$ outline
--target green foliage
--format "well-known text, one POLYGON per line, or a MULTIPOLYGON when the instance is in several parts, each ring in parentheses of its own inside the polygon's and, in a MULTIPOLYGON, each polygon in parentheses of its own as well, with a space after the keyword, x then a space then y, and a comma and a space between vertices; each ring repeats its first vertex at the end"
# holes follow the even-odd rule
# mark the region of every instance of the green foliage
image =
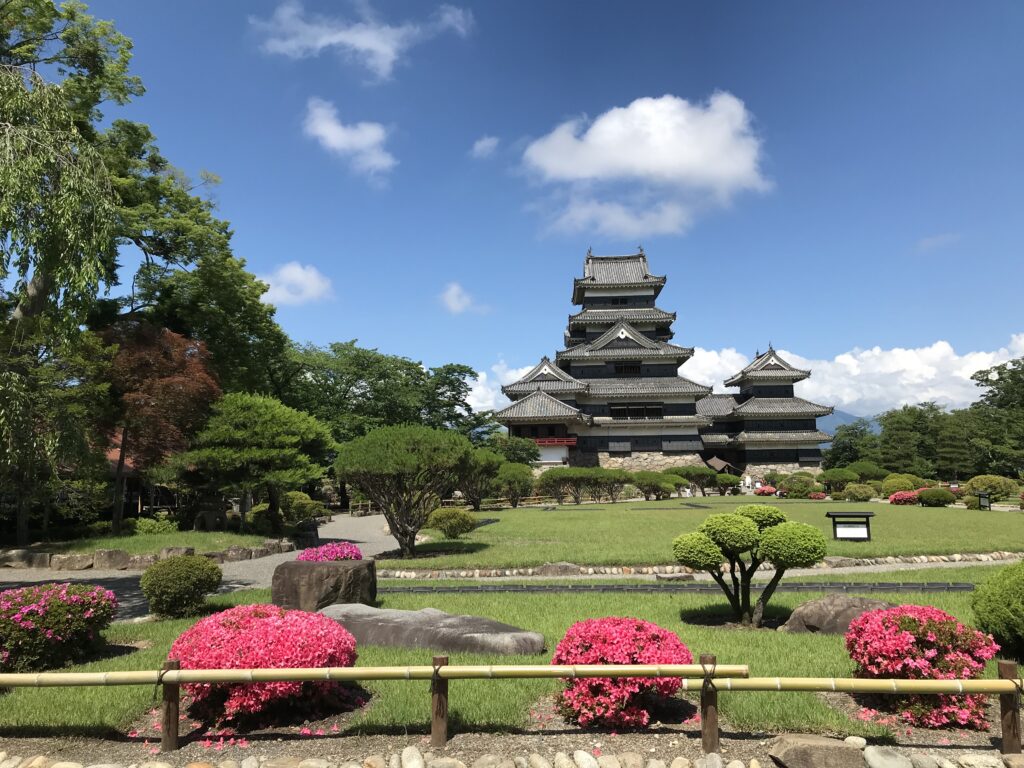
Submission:
POLYGON ((283 494, 280 501, 281 511, 285 520, 290 523, 294 523, 326 515, 326 508, 322 502, 314 500, 307 494, 301 491, 290 491, 283 494))
POLYGON ((774 487, 779 488, 784 481, 789 476, 785 473, 773 470, 765 473, 763 478, 765 483, 774 487))
POLYGON ((211 559, 197 555, 184 555, 171 557, 157 562, 147 568, 142 575, 140 585, 152 612, 162 617, 175 618, 197 615, 202 612, 206 595, 217 590, 221 583, 222 575, 221 569, 211 559))
POLYGON ((564 467, 553 467, 542 472, 536 482, 537 491, 542 495, 550 496, 554 498, 558 504, 562 504, 567 494, 566 485, 564 478, 564 467))
POLYGON ((555 496, 561 504, 565 496, 569 496, 575 504, 581 504, 585 496, 592 479, 591 468, 569 467, 555 467, 546 471, 541 475, 540 484, 548 494, 555 496))
POLYGON ((661 499, 669 497, 675 488, 662 472, 640 471, 631 474, 631 482, 644 496, 648 500, 655 498, 661 499))
POLYGON ((695 570, 710 571, 717 569, 724 560, 724 555, 720 547, 705 533, 699 531, 679 535, 673 541, 673 553, 676 560, 682 564, 695 570))
POLYGON ((456 487, 475 511, 479 511, 483 500, 490 492, 494 486, 499 468, 504 462, 504 458, 499 454, 485 448, 476 448, 466 456, 459 468, 456 487))
POLYGON ((727 555, 737 555, 751 550, 758 542, 760 533, 758 525, 752 517, 734 513, 709 515, 697 530, 706 535, 727 555))
POLYGON ((540 460, 540 449, 536 442, 528 438, 518 437, 499 432, 493 434, 485 441, 484 446, 502 455, 508 463, 529 465, 540 460))
POLYGON ((467 533, 471 532, 476 526, 477 520, 471 513, 459 508, 439 508, 430 515, 427 522, 427 527, 441 531, 446 539, 454 540, 467 533))
POLYGON ((769 528, 763 532, 758 549, 759 556, 775 565, 777 569, 800 568, 808 568, 819 562, 825 557, 827 544, 824 534, 817 528, 804 522, 787 521, 769 528))
POLYGON ((252 506, 249 513, 249 530, 253 533, 268 537, 274 534, 278 529, 277 523, 270 511, 270 505, 264 502, 252 506))
POLYGON ((816 490, 816 484, 812 477, 794 473, 783 480, 780 484, 779 489, 785 492, 785 497, 793 499, 804 499, 809 498, 810 494, 816 490))
POLYGON ((508 500, 512 507, 518 507, 520 500, 532 493, 534 481, 533 470, 528 464, 506 461, 499 466, 496 477, 496 486, 501 494, 508 500))
POLYGON ((963 487, 964 497, 973 497, 980 492, 988 492, 992 502, 1014 499, 1021 491, 1017 482, 1009 478, 992 475, 980 475, 971 478, 963 487))
POLYGON ((886 497, 890 496, 894 493, 901 491, 912 491, 922 487, 924 481, 920 478, 910 474, 904 474, 894 473, 889 475, 883 480, 882 489, 882 495, 886 497))
POLYGON ((760 531, 763 532, 768 528, 775 526, 787 520, 786 516, 778 507, 762 504, 748 504, 738 506, 733 513, 749 518, 754 521, 760 531))
POLYGON ((1004 655, 1024 661, 1024 561, 1000 569, 987 580, 978 586, 972 596, 972 606, 979 628, 983 631, 992 635, 1002 647, 1004 655))
POLYGON ((858 484, 854 483, 846 486, 843 493, 846 500, 857 502, 866 502, 879 495, 871 486, 864 484, 858 484))
POLYGON ((724 496, 732 489, 739 487, 742 481, 740 477, 727 473, 721 473, 716 475, 715 480, 715 484, 719 490, 720 494, 724 496))
POLYGON ((715 479, 717 475, 716 471, 706 466, 682 466, 670 468, 664 471, 680 476, 695 486, 700 489, 702 495, 706 495, 706 488, 715 484, 715 479))
POLYGON ((822 483, 828 486, 835 491, 842 491, 850 483, 857 482, 860 478, 859 474, 848 469, 840 468, 835 468, 823 471, 819 474, 817 479, 822 483))
POLYGON ((956 498, 954 494, 947 489, 939 488, 929 488, 918 492, 918 498, 922 506, 929 507, 945 507, 955 502, 956 498))
POLYGON ((876 462, 880 460, 879 436, 875 433, 874 426, 871 420, 860 418, 851 423, 838 426, 835 430, 830 448, 823 453, 822 469, 841 467, 860 461, 876 462))
POLYGON ((137 518, 134 522, 134 534, 139 535, 167 534, 178 532, 178 527, 177 522, 171 518, 170 514, 165 510, 161 510, 156 512, 152 518, 146 517, 137 518))
POLYGON ((882 480, 890 474, 888 470, 871 461, 863 460, 852 462, 852 463, 845 467, 848 470, 855 473, 861 481, 878 480, 882 480))
POLYGON ((633 477, 630 473, 620 469, 604 468, 597 467, 590 470, 590 485, 592 492, 602 498, 607 497, 612 503, 617 502, 628 484, 632 482, 633 477))
POLYGON ((442 496, 454 487, 460 470, 473 449, 468 439, 453 431, 437 430, 422 426, 408 425, 377 429, 340 447, 335 468, 339 479, 353 484, 383 511, 392 534, 399 543, 404 556, 413 556, 415 549, 415 537, 442 496))

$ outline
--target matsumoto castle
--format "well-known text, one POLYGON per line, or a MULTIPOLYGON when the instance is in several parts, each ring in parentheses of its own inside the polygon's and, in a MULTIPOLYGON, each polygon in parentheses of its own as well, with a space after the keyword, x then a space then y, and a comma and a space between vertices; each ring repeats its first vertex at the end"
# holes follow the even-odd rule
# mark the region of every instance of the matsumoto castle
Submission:
POLYGON ((711 389, 679 375, 680 367, 693 355, 693 349, 671 343, 676 314, 655 306, 667 277, 651 275, 644 250, 629 256, 586 256, 583 276, 573 280, 572 303, 582 309, 569 317, 562 350, 552 359, 545 357, 521 379, 502 388, 513 403, 495 415, 512 435, 534 439, 540 447, 542 465, 602 466, 637 470, 705 463, 722 472, 728 465, 756 478, 773 469, 783 471, 820 468, 820 444, 832 438, 817 428, 816 418, 830 414, 833 409, 794 396, 794 384, 809 377, 811 371, 796 369, 771 348, 723 383, 738 390, 737 394, 711 394, 711 389))

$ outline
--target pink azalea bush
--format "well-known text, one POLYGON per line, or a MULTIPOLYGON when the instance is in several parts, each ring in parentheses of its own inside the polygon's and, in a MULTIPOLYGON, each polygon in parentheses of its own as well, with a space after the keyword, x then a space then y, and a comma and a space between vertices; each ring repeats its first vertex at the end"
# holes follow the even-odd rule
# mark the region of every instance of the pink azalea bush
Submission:
MULTIPOLYGON (((856 665, 855 676, 869 678, 941 679, 972 679, 982 674, 986 663, 1000 648, 991 637, 960 623, 952 616, 936 608, 925 606, 904 605, 866 612, 852 621, 845 637, 847 649, 856 665)), ((988 729, 985 713, 986 695, 911 695, 885 697, 885 701, 895 708, 899 716, 909 724, 933 728, 949 726, 988 729)))
MULTIPOLYGON (((339 624, 324 615, 260 604, 239 606, 204 618, 180 635, 172 645, 168 658, 179 660, 182 669, 312 668, 352 666, 357 658, 355 638, 339 624)), ((283 705, 315 710, 319 703, 343 696, 342 683, 325 682, 267 682, 251 684, 188 684, 183 687, 193 699, 193 710, 198 716, 211 720, 229 720, 241 716, 265 714, 270 708, 283 705)))
MULTIPOLYGON (((551 664, 690 664, 693 660, 692 654, 674 633, 650 622, 634 618, 611 617, 581 621, 571 626, 556 648, 551 664)), ((644 727, 650 722, 650 709, 659 697, 670 697, 682 686, 679 678, 592 678, 568 680, 559 698, 559 707, 563 715, 582 726, 629 727, 644 727)))
POLYGON ((117 607, 117 601, 113 592, 95 585, 62 583, 30 586, 0 592, 0 671, 20 672, 53 668, 86 658, 104 643, 101 631, 109 626, 117 607))
POLYGON ((828 496, 823 492, 813 492, 809 494, 808 498, 812 500, 825 500, 828 496))
POLYGON ((918 495, 918 491, 898 491, 889 496, 889 503, 895 505, 915 505, 919 503, 918 495))
POLYGON ((305 549, 297 555, 297 560, 302 561, 320 562, 350 560, 363 560, 361 550, 355 545, 348 542, 332 542, 318 547, 305 549))
POLYGON ((761 487, 754 490, 754 494, 758 496, 774 496, 777 489, 773 486, 769 485, 765 485, 761 487))

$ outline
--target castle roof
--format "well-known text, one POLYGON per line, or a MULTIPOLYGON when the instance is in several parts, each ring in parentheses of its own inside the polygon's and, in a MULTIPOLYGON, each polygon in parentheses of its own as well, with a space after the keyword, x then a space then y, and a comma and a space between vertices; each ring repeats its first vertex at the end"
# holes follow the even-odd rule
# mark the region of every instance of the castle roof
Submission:
POLYGON ((575 422, 592 423, 591 417, 542 391, 535 391, 495 414, 495 418, 503 422, 534 422, 538 421, 553 422, 575 422))
POLYGON ((832 435, 819 430, 812 431, 743 431, 733 437, 732 441, 743 443, 806 442, 812 442, 816 443, 833 441, 832 435))
POLYGON ((502 387, 502 392, 508 396, 536 391, 568 393, 586 391, 586 385, 577 380, 561 369, 545 355, 537 365, 517 381, 502 387))
POLYGON ((588 394, 610 399, 620 397, 624 398, 642 395, 706 395, 710 388, 680 376, 672 377, 658 377, 579 379, 579 381, 586 384, 588 394))
POLYGON ((556 353, 556 360, 573 360, 592 359, 597 360, 666 358, 682 362, 692 356, 693 348, 687 348, 648 338, 624 320, 618 320, 606 332, 596 339, 556 353))
POLYGON ((611 324, 620 319, 630 323, 643 323, 670 324, 676 320, 676 313, 671 313, 658 308, 623 308, 599 309, 586 309, 569 316, 568 321, 569 327, 578 326, 611 324))
POLYGON ((635 254, 619 256, 595 256, 588 252, 584 266, 584 277, 574 279, 573 304, 580 304, 587 288, 599 287, 604 288, 624 288, 653 287, 656 297, 666 282, 665 276, 655 276, 650 274, 646 256, 642 250, 635 254))
POLYGON ((808 378, 812 373, 808 370, 797 369, 781 357, 770 345, 767 351, 759 355, 747 366, 741 371, 724 382, 726 386, 738 386, 747 381, 762 381, 791 383, 808 378))

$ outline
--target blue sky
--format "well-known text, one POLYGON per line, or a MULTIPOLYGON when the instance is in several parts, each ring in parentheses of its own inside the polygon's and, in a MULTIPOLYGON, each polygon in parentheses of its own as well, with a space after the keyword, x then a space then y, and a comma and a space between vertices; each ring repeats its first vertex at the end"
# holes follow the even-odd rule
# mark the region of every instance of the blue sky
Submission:
POLYGON ((862 414, 927 397, 958 405, 974 396, 969 372, 1024 353, 1024 321, 1019 305, 1024 253, 1024 104, 1022 100, 1024 6, 1015 2, 791 3, 500 3, 444 5, 425 2, 142 3, 102 0, 90 6, 135 40, 135 69, 149 89, 145 97, 107 117, 125 116, 151 124, 166 155, 193 176, 205 168, 223 177, 214 195, 235 230, 234 247, 255 273, 269 277, 283 327, 296 339, 321 343, 348 339, 432 364, 463 361, 485 374, 475 395, 480 406, 499 403, 496 386, 560 345, 572 284, 589 246, 598 254, 626 253, 642 243, 654 271, 670 277, 659 304, 678 313, 676 342, 700 348, 681 373, 697 379, 719 380, 769 342, 816 367, 803 393, 862 414))

